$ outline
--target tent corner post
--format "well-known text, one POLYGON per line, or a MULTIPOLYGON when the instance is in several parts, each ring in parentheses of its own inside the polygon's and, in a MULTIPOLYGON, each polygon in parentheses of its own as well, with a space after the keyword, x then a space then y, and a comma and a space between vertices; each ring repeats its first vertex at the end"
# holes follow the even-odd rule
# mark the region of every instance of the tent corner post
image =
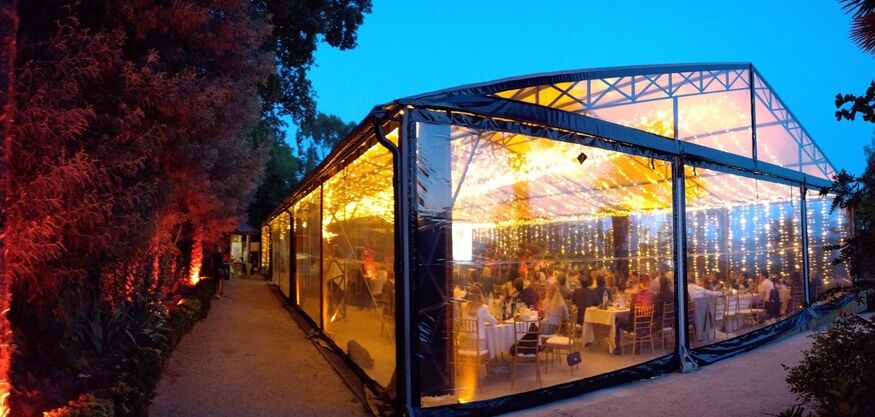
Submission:
POLYGON ((686 260, 686 240, 685 231, 686 227, 685 198, 685 179, 684 162, 682 156, 676 156, 672 159, 673 211, 673 223, 675 286, 675 314, 676 354, 679 364, 679 371, 688 372, 695 370, 698 366, 689 354, 690 345, 687 335, 687 318, 686 313, 687 309, 686 260))

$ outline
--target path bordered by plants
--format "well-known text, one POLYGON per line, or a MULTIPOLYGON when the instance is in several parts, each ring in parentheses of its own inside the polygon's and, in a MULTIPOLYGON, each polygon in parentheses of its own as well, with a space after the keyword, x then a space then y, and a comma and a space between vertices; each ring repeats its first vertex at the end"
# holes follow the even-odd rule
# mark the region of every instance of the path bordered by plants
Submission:
POLYGON ((152 417, 295 416, 367 416, 362 406, 311 343, 290 316, 278 303, 267 284, 259 280, 226 280, 225 299, 213 301, 210 315, 198 324, 178 345, 168 363, 149 412, 152 417))

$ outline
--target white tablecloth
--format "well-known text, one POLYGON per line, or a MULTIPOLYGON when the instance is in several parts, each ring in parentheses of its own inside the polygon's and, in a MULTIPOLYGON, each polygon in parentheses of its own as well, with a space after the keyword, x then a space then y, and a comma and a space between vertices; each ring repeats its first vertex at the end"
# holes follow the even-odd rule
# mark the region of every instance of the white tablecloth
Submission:
MULTIPOLYGON (((508 352, 513 345, 517 340, 516 335, 518 334, 514 330, 514 324, 512 323, 500 323, 496 326, 488 325, 485 326, 485 337, 490 359, 494 359, 498 355, 503 352, 508 352)), ((527 325, 528 323, 521 322, 520 325, 523 326, 527 325)))
POLYGON ((624 318, 628 317, 630 310, 626 309, 607 310, 594 307, 589 307, 586 309, 582 332, 582 337, 583 343, 592 343, 595 339, 593 324, 599 324, 609 326, 610 330, 608 340, 608 349, 612 354, 616 348, 617 322, 620 318, 624 318))
POLYGON ((782 315, 787 314, 789 304, 791 296, 791 291, 790 287, 785 286, 781 286, 779 289, 779 293, 781 304, 781 309, 780 311, 782 315))
POLYGON ((712 296, 702 296, 693 300, 695 305, 694 318, 694 322, 696 337, 696 341, 706 341, 711 339, 714 326, 715 317, 710 317, 712 302, 717 303, 716 297, 712 296))

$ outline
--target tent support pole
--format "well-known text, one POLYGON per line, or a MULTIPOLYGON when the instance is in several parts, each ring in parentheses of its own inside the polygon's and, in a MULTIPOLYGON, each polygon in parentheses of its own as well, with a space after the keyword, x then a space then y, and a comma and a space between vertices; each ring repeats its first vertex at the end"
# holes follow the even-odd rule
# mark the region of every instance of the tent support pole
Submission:
MULTIPOLYGON (((411 327, 410 296, 409 228, 408 223, 407 168, 410 162, 405 158, 400 149, 385 136, 383 124, 388 118, 387 112, 375 114, 374 125, 377 140, 393 154, 394 218, 394 264, 396 280, 395 301, 396 306, 395 311, 395 340, 400 342, 400 349, 396 349, 396 369, 395 373, 396 401, 398 409, 403 410, 403 415, 414 416, 412 404, 411 342, 408 333, 411 327)), ((407 118, 404 114, 399 131, 399 145, 404 148, 409 142, 405 129, 407 118)))
POLYGON ((693 371, 699 367, 689 354, 690 346, 687 331, 687 304, 686 247, 685 184, 685 174, 683 158, 676 155, 672 160, 673 182, 673 237, 674 241, 675 301, 676 310, 675 315, 676 351, 681 372, 689 372, 693 371))
POLYGON ((810 265, 809 252, 807 207, 807 186, 803 184, 804 185, 800 188, 801 194, 800 206, 801 214, 800 226, 802 237, 802 267, 803 287, 804 301, 805 305, 809 305, 812 301, 809 265, 810 265))

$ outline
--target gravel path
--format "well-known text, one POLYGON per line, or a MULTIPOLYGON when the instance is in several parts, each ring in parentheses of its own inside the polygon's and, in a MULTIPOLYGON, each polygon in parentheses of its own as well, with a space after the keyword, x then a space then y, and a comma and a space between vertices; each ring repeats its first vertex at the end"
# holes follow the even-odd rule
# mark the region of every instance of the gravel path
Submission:
POLYGON ((214 301, 208 318, 198 323, 193 330, 183 338, 170 359, 157 389, 157 396, 150 409, 151 417, 296 416, 368 416, 362 406, 311 343, 305 339, 302 331, 280 304, 264 282, 253 280, 227 280, 224 299, 214 301))
POLYGON ((796 364, 802 359, 802 350, 809 348, 811 344, 810 331, 806 331, 726 360, 707 366, 688 374, 670 374, 652 379, 605 390, 563 401, 505 415, 517 417, 576 416, 586 415, 623 417, 642 416, 691 417, 709 416, 718 417, 752 417, 774 415, 792 405, 796 401, 785 380, 786 373, 780 364, 791 366, 796 364))

